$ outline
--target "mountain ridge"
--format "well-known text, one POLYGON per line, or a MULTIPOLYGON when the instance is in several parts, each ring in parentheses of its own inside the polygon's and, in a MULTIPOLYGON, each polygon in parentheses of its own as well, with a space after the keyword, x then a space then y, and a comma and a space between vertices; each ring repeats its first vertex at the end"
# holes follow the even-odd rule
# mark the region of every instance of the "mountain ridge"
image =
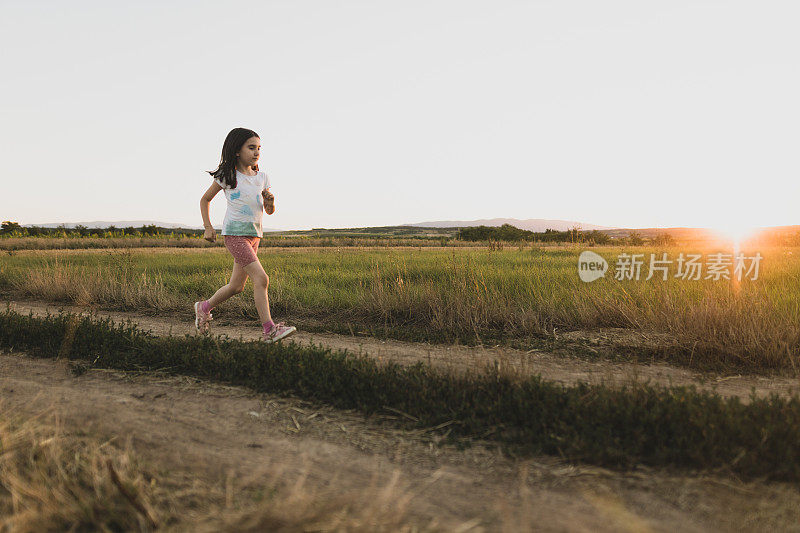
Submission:
POLYGON ((582 222, 556 219, 526 219, 504 218, 494 218, 490 219, 482 219, 467 221, 455 221, 451 220, 439 221, 431 221, 409 224, 403 224, 404 226, 423 227, 459 227, 482 226, 498 227, 504 224, 510 224, 520 229, 537 232, 543 232, 547 229, 551 229, 559 231, 565 231, 573 228, 577 226, 582 230, 603 230, 618 229, 614 227, 604 226, 582 222))

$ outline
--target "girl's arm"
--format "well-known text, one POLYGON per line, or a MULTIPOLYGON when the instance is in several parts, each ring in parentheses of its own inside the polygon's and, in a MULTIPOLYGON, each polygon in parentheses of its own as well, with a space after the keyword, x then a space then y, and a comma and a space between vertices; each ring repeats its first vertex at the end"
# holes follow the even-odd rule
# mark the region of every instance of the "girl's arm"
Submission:
POLYGON ((204 234, 204 238, 210 242, 215 242, 216 238, 215 232, 210 221, 209 212, 209 204, 210 202, 222 188, 218 183, 214 182, 212 184, 200 199, 200 207, 201 215, 205 229, 204 234))

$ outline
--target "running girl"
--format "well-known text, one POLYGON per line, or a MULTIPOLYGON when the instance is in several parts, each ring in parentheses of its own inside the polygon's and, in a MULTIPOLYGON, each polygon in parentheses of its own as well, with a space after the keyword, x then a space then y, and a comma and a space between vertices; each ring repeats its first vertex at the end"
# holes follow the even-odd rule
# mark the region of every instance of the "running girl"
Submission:
POLYGON ((209 299, 194 304, 196 318, 195 325, 199 332, 207 333, 212 319, 211 310, 232 296, 241 293, 249 276, 253 282, 255 303, 263 329, 263 339, 268 342, 280 340, 294 333, 297 329, 282 322, 276 324, 272 321, 267 294, 269 279, 256 254, 262 234, 262 213, 272 214, 275 210, 274 195, 269 191, 270 183, 268 176, 258 170, 258 160, 260 153, 260 137, 254 131, 243 128, 235 128, 228 133, 223 145, 220 164, 216 170, 207 172, 215 179, 200 200, 200 209, 205 229, 204 238, 215 243, 216 235, 209 217, 209 203, 220 190, 224 190, 227 202, 227 209, 223 223, 224 244, 235 260, 229 283, 222 287, 209 299))

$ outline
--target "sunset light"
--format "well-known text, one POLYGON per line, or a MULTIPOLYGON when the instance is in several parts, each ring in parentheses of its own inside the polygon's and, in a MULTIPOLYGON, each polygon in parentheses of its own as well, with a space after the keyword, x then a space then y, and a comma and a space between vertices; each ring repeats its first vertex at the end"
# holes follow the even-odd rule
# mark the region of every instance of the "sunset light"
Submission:
POLYGON ((477 1, 132 2, 0 0, 0 148, 4 152, 0 204, 0 531, 35 531, 503 531, 797 531, 800 518, 800 162, 799 2, 521 0, 477 1))

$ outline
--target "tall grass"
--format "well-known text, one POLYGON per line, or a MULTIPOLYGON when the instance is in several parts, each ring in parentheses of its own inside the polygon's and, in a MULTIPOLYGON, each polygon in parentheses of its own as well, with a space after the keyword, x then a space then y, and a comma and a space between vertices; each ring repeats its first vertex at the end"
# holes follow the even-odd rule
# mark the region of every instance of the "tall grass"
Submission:
POLYGON ((143 237, 74 237, 24 237, 0 238, 0 249, 9 252, 24 250, 92 249, 142 248, 151 247, 165 247, 196 248, 212 246, 202 239, 194 237, 172 237, 168 236, 158 237, 153 236, 143 237))
MULTIPOLYGON (((783 249, 762 250, 763 259, 758 280, 727 281, 667 279, 616 281, 612 273, 592 283, 582 283, 577 276, 578 248, 526 248, 500 251, 448 249, 273 249, 260 250, 260 259, 270 277, 270 298, 274 315, 316 320, 334 327, 374 328, 394 335, 412 331, 417 337, 432 340, 496 340, 552 337, 554 332, 613 327, 669 334, 675 341, 661 355, 683 363, 712 368, 797 371, 800 352, 800 295, 795 286, 800 273, 800 252, 783 249)), ((232 262, 226 251, 211 249, 206 252, 150 253, 142 250, 93 253, 26 252, 3 258, 0 264, 0 288, 22 296, 130 309, 188 313, 192 301, 208 297, 228 280, 232 262)), ((256 317, 251 288, 220 306, 218 315, 256 317)), ((616 254, 627 250, 616 248, 594 248, 613 265, 616 254)), ((637 253, 661 252, 654 249, 636 249, 637 253)), ((680 251, 668 250, 673 258, 680 251)))

